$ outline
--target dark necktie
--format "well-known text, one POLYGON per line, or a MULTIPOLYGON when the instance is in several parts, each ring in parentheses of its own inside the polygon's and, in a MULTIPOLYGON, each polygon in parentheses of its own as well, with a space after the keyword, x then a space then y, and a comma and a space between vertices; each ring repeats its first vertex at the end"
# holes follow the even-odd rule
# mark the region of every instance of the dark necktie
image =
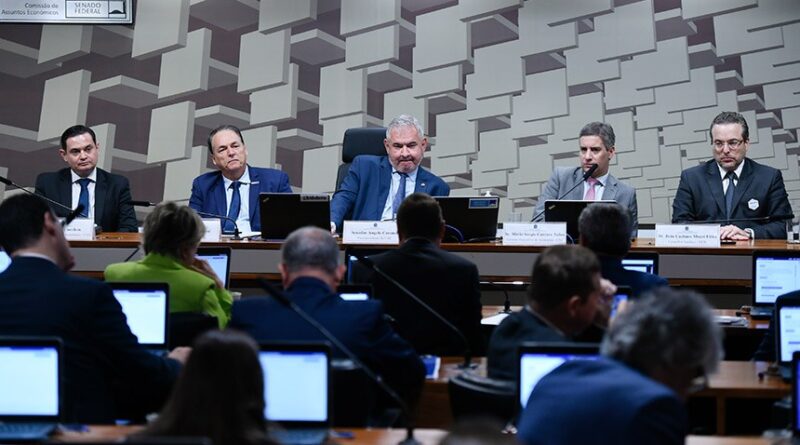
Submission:
POLYGON ((729 180, 727 189, 725 193, 726 211, 726 218, 729 219, 731 218, 733 203, 733 199, 735 191, 735 181, 738 177, 734 171, 731 171, 726 174, 726 178, 729 180))
POLYGON ((89 195, 88 186, 91 182, 91 179, 87 178, 82 178, 77 181, 81 188, 78 201, 78 204, 82 204, 84 210, 77 216, 86 218, 89 214, 89 195))
POLYGON ((405 197, 406 193, 406 180, 409 176, 405 173, 400 172, 396 172, 400 177, 400 181, 399 185, 398 190, 395 195, 392 204, 392 210, 393 216, 396 216, 400 205, 405 197))
MULTIPOLYGON (((240 191, 240 187, 241 183, 238 181, 234 181, 230 184, 233 191, 232 194, 231 202, 227 216, 231 219, 235 221, 237 220, 240 212, 241 202, 240 191)), ((236 230, 233 222, 234 221, 226 220, 224 226, 224 232, 228 233, 232 233, 236 230)))

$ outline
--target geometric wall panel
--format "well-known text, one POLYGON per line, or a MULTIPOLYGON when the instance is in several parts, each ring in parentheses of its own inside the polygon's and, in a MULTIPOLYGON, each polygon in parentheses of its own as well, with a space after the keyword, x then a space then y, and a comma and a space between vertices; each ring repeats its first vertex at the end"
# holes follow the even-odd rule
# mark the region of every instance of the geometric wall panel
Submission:
POLYGON ((49 79, 45 82, 39 122, 38 140, 42 141, 58 138, 65 129, 80 122, 84 122, 86 117, 88 104, 89 88, 91 77, 91 72, 84 70, 80 70, 49 79))

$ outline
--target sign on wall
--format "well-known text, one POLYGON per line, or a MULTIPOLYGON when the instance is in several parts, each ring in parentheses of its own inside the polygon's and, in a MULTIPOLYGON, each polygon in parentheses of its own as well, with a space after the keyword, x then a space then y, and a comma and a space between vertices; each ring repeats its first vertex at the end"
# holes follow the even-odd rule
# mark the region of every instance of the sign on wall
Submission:
POLYGON ((132 0, 3 0, 0 4, 0 22, 49 23, 60 23, 64 24, 75 23, 120 24, 131 24, 133 15, 132 6, 132 0))

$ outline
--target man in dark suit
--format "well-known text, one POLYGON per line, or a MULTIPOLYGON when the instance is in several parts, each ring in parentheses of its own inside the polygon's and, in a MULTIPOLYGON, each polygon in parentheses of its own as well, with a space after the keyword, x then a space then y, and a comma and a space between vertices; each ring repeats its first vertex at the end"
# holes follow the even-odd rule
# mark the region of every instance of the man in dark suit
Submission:
MULTIPOLYGON (((439 248, 444 232, 444 223, 439 205, 436 200, 425 194, 415 193, 406 198, 398 209, 397 222, 400 247, 371 257, 376 266, 408 289, 459 329, 465 336, 473 354, 482 355, 485 348, 485 341, 481 329, 481 308, 478 269, 472 262, 439 248)), ((374 286, 375 296, 383 302, 387 313, 395 319, 398 333, 413 345, 418 353, 450 356, 463 354, 465 346, 460 338, 426 310, 385 279, 359 263, 353 269, 353 282, 369 282, 374 286)))
POLYGON ((425 193, 432 196, 448 196, 450 191, 449 186, 441 179, 420 166, 427 144, 427 139, 419 122, 413 116, 401 115, 392 120, 387 128, 385 144, 387 156, 362 155, 355 158, 339 190, 335 193, 331 202, 331 226, 333 231, 340 230, 344 219, 363 220, 391 220, 395 218, 400 204, 404 198, 414 192, 425 193))
POLYGON ((710 128, 713 159, 703 164, 683 170, 673 204, 672 223, 714 221, 723 222, 719 235, 722 240, 781 239, 786 236, 785 219, 792 219, 792 210, 780 171, 745 158, 749 145, 749 129, 746 121, 741 114, 734 112, 724 112, 716 116, 710 128))
POLYGON ((688 394, 703 387, 707 381, 706 376, 717 368, 721 355, 721 332, 714 320, 712 310, 701 295, 688 291, 675 291, 668 288, 660 288, 650 295, 628 307, 612 324, 601 346, 602 357, 597 360, 575 360, 566 362, 544 377, 536 384, 520 417, 517 438, 525 445, 556 444, 636 445, 641 444, 683 444, 688 430, 687 414, 683 402, 688 394))
MULTIPOLYGON (((100 146, 92 129, 81 124, 66 129, 61 136, 59 154, 70 167, 51 173, 42 173, 37 177, 35 186, 36 192, 73 209, 80 203, 84 205, 85 210, 79 217, 91 218, 105 232, 134 232, 138 230, 136 215, 130 202, 131 198, 129 183, 125 177, 107 172, 96 167, 100 146)), ((68 212, 61 207, 53 206, 53 211, 59 216, 65 216, 68 212)))
POLYGON ((490 340, 487 357, 489 377, 514 381, 517 370, 517 351, 520 343, 533 341, 548 342, 559 342, 570 341, 596 321, 598 312, 608 314, 610 298, 616 288, 601 278, 599 262, 593 252, 581 246, 553 246, 543 251, 534 262, 526 307, 506 317, 494 331, 490 340))
POLYGON ((630 220, 627 211, 618 204, 597 203, 586 207, 582 212, 578 222, 580 233, 580 244, 592 250, 597 256, 600 262, 602 276, 617 286, 629 286, 636 297, 656 287, 667 286, 668 282, 660 276, 643 272, 628 270, 623 267, 622 260, 627 254, 631 246, 630 233, 630 220))
POLYGON ((159 409, 189 352, 189 348, 177 348, 167 358, 153 355, 140 346, 128 327, 124 313, 109 287, 101 282, 68 274, 74 263, 60 223, 42 198, 22 193, 7 199, 0 204, 0 246, 12 256, 12 263, 0 276, 0 335, 25 336, 53 336, 61 338, 65 346, 64 359, 65 408, 67 421, 85 423, 111 423, 128 407, 129 398, 120 398, 118 389, 128 395, 135 394, 143 414, 159 409))
MULTIPOLYGON (((394 332, 384 319, 382 304, 377 301, 344 301, 334 292, 344 273, 344 266, 338 264, 339 248, 333 237, 326 231, 316 228, 307 227, 293 231, 282 246, 282 259, 279 266, 284 288, 292 300, 326 328, 399 393, 404 395, 407 400, 414 400, 418 395, 425 376, 424 365, 411 346, 394 332)), ((268 297, 253 297, 234 302, 231 321, 227 327, 241 330, 250 334, 258 341, 328 341, 318 331, 290 309, 268 297)), ((341 351, 335 349, 334 356, 345 358, 341 351)))
POLYGON ((630 236, 636 238, 638 228, 638 210, 635 190, 630 186, 620 181, 609 173, 609 164, 615 153, 615 134, 612 126, 602 122, 591 122, 583 127, 579 134, 579 152, 580 166, 575 168, 557 167, 549 179, 544 189, 538 198, 534 214, 536 221, 544 220, 545 201, 558 199, 595 201, 604 200, 612 200, 617 202, 629 211, 632 224, 630 236), (583 182, 584 173, 590 169, 595 164, 597 168, 590 178, 583 182), (583 183, 582 187, 577 185, 583 183))
MULTIPOLYGON (((199 212, 201 216, 224 215, 235 221, 241 233, 261 231, 259 193, 292 193, 288 174, 275 169, 250 167, 247 163, 247 151, 240 129, 231 125, 223 125, 211 131, 207 143, 213 164, 220 170, 198 176, 193 182, 189 206, 199 212)), ((234 226, 231 221, 222 219, 223 233, 234 233, 234 226)))

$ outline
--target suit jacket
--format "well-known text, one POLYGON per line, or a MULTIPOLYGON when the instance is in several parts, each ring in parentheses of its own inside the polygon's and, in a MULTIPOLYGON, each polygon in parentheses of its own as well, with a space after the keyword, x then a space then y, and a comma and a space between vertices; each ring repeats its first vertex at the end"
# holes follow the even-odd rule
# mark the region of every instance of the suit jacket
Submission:
MULTIPOLYGON (((734 206, 730 219, 737 220, 774 216, 783 218, 769 222, 753 221, 732 221, 731 223, 741 228, 749 228, 753 230, 756 238, 781 239, 786 236, 785 224, 784 220, 792 215, 792 210, 780 171, 745 158, 742 172, 735 189, 733 200, 734 206)), ((722 221, 726 220, 726 207, 721 178, 716 161, 712 159, 703 164, 682 171, 679 185, 673 203, 672 223, 700 221, 722 221)))
POLYGON ((148 399, 145 413, 160 409, 181 366, 177 361, 152 354, 143 349, 128 327, 124 313, 108 286, 101 282, 64 273, 54 264, 46 259, 30 257, 17 257, 0 277, 0 335, 49 336, 61 337, 64 345, 64 372, 66 421, 85 423, 109 423, 116 419, 120 408, 114 398, 115 388, 119 386, 148 399))
POLYGON ((233 300, 231 295, 227 290, 218 288, 213 279, 186 267, 173 258, 154 253, 150 253, 139 261, 111 264, 105 269, 105 280, 109 282, 166 282, 169 286, 169 300, 170 312, 202 312, 217 318, 220 330, 226 326, 230 318, 231 309, 233 300))
MULTIPOLYGON (((340 230, 346 216, 352 212, 351 220, 380 220, 391 186, 392 166, 387 156, 361 155, 355 158, 339 190, 335 193, 331 202, 331 220, 340 230)), ((426 193, 432 196, 449 196, 450 187, 440 178, 421 167, 418 168, 414 192, 426 193)))
MULTIPOLYGON (((384 319, 382 304, 377 301, 344 301, 319 279, 307 277, 299 277, 285 291, 294 302, 325 327, 374 371, 385 379, 389 385, 409 400, 417 397, 424 381, 425 369, 423 363, 409 344, 395 333, 384 319)), ((290 309, 270 298, 262 297, 252 297, 235 302, 233 306, 232 317, 229 327, 247 332, 258 341, 328 341, 318 331, 290 309)), ((334 348, 334 356, 341 358, 347 358, 340 350, 334 348)))
MULTIPOLYGON (((583 187, 576 185, 582 182, 584 171, 579 167, 572 168, 566 167, 557 167, 550 177, 544 189, 538 198, 534 214, 539 216, 535 221, 544 221, 544 205, 547 200, 556 200, 573 187, 576 188, 562 199, 567 200, 582 200, 584 195, 583 187)), ((632 224, 632 237, 636 237, 638 230, 638 211, 636 195, 634 188, 618 180, 614 176, 609 174, 602 197, 603 200, 613 200, 629 210, 632 224)))
POLYGON ((657 275, 653 274, 625 269, 622 265, 621 259, 605 255, 597 254, 601 264, 601 275, 616 285, 621 286, 627 286, 631 287, 634 296, 639 296, 657 287, 668 286, 667 280, 657 275))
MULTIPOLYGON (((432 242, 423 238, 409 238, 398 248, 370 257, 378 267, 399 282, 458 328, 465 335, 473 355, 484 355, 485 341, 481 327, 481 308, 478 269, 472 262, 438 247, 432 242)), ((445 356, 460 355, 464 353, 464 346, 461 339, 426 310, 390 283, 360 263, 356 263, 353 272, 353 282, 372 283, 376 297, 383 302, 386 312, 396 320, 396 329, 401 336, 412 344, 418 353, 445 356)))
MULTIPOLYGON (((251 230, 260 231, 260 212, 259 193, 292 193, 288 175, 281 171, 274 169, 253 167, 248 165, 248 169, 251 183, 249 193, 249 215, 251 230)), ((193 181, 189 206, 197 211, 220 215, 227 215, 227 204, 223 178, 220 171, 214 171, 199 176, 193 181)))
POLYGON ((541 379, 533 390, 518 423, 518 440, 527 445, 565 444, 624 445, 683 445, 688 429, 687 413, 682 403, 671 389, 620 362, 607 358, 595 360, 576 360, 565 363, 541 379))
MULTIPOLYGON (((107 232, 138 232, 138 226, 134 209, 130 203, 131 199, 129 182, 127 178, 96 168, 94 222, 107 232)), ((68 167, 55 172, 38 174, 35 187, 36 192, 64 205, 71 208, 75 207, 78 203, 72 203, 72 184, 71 171, 68 167)), ((64 217, 68 213, 65 209, 55 206, 51 206, 52 210, 59 216, 64 217)))
POLYGON ((563 342, 571 340, 544 323, 540 318, 525 308, 508 316, 495 328, 490 339, 487 356, 487 369, 489 377, 506 380, 516 380, 518 365, 518 348, 521 343, 534 341, 543 342, 563 342))

